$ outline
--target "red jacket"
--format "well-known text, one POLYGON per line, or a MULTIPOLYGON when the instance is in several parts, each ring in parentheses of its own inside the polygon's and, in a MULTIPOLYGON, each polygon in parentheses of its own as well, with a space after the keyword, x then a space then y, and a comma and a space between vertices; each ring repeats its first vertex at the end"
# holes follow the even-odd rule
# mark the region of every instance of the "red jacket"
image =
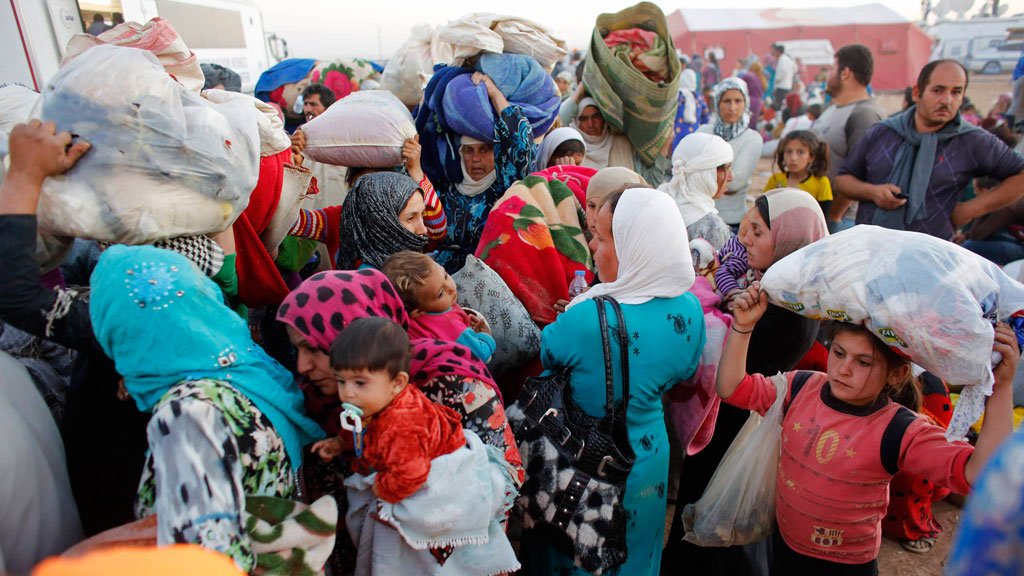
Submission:
POLYGON ((450 408, 431 402, 416 386, 408 385, 391 402, 388 406, 367 423, 363 459, 366 463, 377 471, 375 482, 380 498, 392 503, 396 503, 413 494, 427 479, 433 459, 456 451, 466 443, 459 415, 450 408))

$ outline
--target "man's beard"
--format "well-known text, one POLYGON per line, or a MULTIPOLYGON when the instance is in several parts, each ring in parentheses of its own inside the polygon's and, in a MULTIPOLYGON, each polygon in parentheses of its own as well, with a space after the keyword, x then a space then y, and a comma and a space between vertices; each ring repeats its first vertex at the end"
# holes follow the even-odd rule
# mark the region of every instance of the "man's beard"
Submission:
POLYGON ((826 93, 833 97, 834 97, 840 92, 841 88, 841 84, 838 79, 832 80, 830 79, 826 81, 826 87, 825 89, 826 93))

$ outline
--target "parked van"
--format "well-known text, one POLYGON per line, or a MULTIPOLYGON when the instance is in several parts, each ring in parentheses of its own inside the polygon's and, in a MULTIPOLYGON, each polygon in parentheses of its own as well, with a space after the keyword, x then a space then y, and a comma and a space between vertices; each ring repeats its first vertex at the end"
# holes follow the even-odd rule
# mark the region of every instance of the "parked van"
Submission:
POLYGON ((105 27, 112 26, 114 13, 121 14, 124 20, 143 23, 157 16, 167 19, 202 63, 216 63, 231 69, 240 74, 243 91, 251 93, 261 72, 287 56, 287 45, 275 36, 265 34, 262 16, 254 0, 11 0, 0 2, 0 51, 6 56, 0 60, 0 84, 17 82, 40 91, 56 73, 68 41, 73 35, 83 33, 93 24, 95 15, 101 15, 105 27))
POLYGON ((1007 37, 1002 41, 983 50, 973 52, 963 64, 972 72, 978 72, 986 74, 996 74, 1013 72, 1018 61, 1024 53, 1024 37, 1020 28, 1012 28, 1008 33, 1007 37))
POLYGON ((1014 50, 1010 47, 1000 50, 1007 41, 1008 34, 1011 30, 1024 27, 1024 18, 1015 16, 1010 18, 976 18, 961 20, 944 20, 930 26, 925 30, 936 39, 929 59, 954 59, 977 72, 996 73, 1012 70, 1019 56, 1020 48, 1019 44, 1013 59, 1013 64, 1008 65, 1004 63, 1004 57, 1014 50), (984 68, 989 63, 988 70, 984 68))

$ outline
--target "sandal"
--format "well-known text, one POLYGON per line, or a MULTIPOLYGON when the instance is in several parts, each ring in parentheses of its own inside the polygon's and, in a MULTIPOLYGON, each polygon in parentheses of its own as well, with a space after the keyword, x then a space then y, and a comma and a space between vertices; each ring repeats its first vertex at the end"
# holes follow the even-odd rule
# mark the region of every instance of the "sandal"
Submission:
POLYGON ((931 551, 936 541, 935 538, 927 537, 923 537, 916 540, 902 540, 901 543, 903 548, 907 551, 918 554, 924 554, 931 551))

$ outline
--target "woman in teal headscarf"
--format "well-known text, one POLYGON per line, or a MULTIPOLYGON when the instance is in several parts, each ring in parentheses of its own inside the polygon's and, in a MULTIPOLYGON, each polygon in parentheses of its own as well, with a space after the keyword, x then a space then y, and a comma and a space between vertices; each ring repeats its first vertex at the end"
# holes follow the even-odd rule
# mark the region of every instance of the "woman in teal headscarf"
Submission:
POLYGON ((304 415, 302 396, 289 373, 251 340, 246 322, 224 305, 220 290, 185 257, 169 251, 146 246, 133 247, 115 246, 105 251, 91 277, 90 317, 98 342, 124 378, 124 387, 141 410, 153 412, 146 432, 150 451, 139 488, 135 511, 139 517, 158 514, 158 544, 196 543, 231 556, 242 570, 254 569, 255 558, 241 518, 247 496, 293 497, 296 471, 301 463, 303 446, 323 436, 318 426, 304 415))

